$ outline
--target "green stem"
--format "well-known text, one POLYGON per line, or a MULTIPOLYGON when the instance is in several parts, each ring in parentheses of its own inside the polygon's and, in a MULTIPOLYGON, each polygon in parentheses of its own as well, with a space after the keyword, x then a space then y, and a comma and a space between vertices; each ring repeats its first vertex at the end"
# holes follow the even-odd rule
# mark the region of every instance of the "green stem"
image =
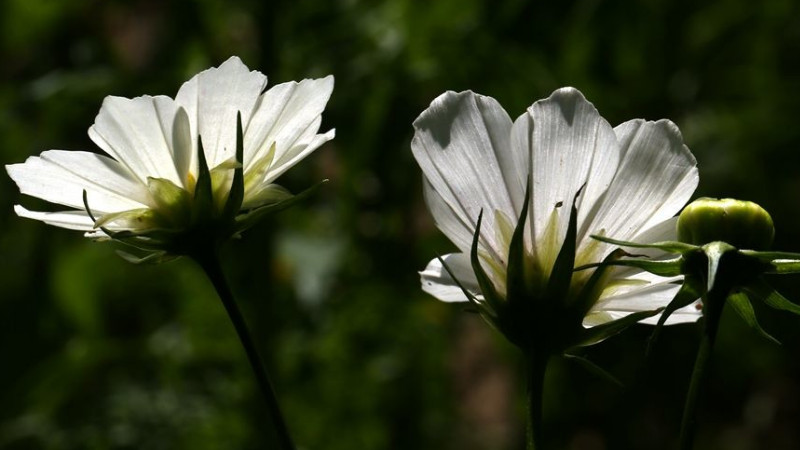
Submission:
POLYGON ((279 407, 276 395, 266 369, 257 351, 244 319, 237 305, 220 265, 217 253, 213 251, 209 251, 192 255, 191 256, 203 269, 213 284, 235 328, 255 375, 256 379, 268 406, 269 412, 272 417, 282 450, 296 450, 279 407))
POLYGON ((706 309, 704 313, 704 325, 700 344, 696 358, 682 417, 679 445, 679 450, 691 450, 696 427, 696 412, 697 402, 710 356, 714 345, 725 301, 726 295, 717 291, 712 290, 704 303, 706 309))
POLYGON ((544 379, 549 356, 534 353, 528 355, 527 380, 527 410, 526 433, 526 446, 527 450, 532 450, 541 449, 542 435, 542 416, 543 394, 544 379))

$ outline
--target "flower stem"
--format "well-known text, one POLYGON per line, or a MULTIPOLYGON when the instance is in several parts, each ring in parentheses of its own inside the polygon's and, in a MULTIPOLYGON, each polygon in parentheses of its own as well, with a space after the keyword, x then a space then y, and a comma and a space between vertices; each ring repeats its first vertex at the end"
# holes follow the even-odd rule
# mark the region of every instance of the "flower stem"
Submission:
POLYGON ((238 307, 219 263, 219 258, 217 253, 213 251, 190 255, 203 269, 213 284, 224 306, 243 346, 260 388, 265 399, 283 450, 296 450, 279 407, 276 395, 266 369, 257 351, 244 319, 238 307))
POLYGON ((697 402, 710 356, 714 345, 725 301, 725 294, 712 290, 704 303, 706 310, 704 314, 704 323, 700 345, 697 354, 682 417, 679 445, 679 450, 691 450, 696 427, 696 412, 697 402))
POLYGON ((526 434, 526 446, 527 450, 541 450, 542 432, 542 415, 544 379, 549 356, 538 354, 534 351, 533 354, 529 354, 527 372, 527 411, 526 434))

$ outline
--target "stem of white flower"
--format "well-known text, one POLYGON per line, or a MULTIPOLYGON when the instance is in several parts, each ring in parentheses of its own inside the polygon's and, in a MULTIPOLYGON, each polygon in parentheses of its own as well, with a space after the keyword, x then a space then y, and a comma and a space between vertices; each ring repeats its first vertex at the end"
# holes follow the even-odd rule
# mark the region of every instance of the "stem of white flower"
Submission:
POLYGON ((701 340, 696 358, 682 417, 679 445, 679 450, 691 450, 696 427, 696 413, 697 401, 700 393, 709 359, 714 345, 723 309, 725 304, 727 289, 722 292, 712 289, 704 300, 704 322, 701 340))
POLYGON ((276 395, 266 369, 257 351, 244 319, 237 305, 220 265, 217 253, 212 250, 190 255, 203 269, 213 284, 232 322, 244 349, 266 402, 283 450, 296 450, 279 406, 276 395))
POLYGON ((545 354, 537 354, 537 352, 532 352, 528 355, 527 380, 527 403, 526 446, 527 450, 541 450, 542 435, 542 416, 543 394, 544 379, 547 365, 549 361, 549 355, 545 354))

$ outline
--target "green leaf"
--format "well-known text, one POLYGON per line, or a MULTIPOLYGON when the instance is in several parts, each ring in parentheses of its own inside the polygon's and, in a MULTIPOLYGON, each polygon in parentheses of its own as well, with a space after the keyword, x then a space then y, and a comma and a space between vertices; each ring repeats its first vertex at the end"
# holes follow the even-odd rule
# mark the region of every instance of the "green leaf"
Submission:
POLYGON ((568 219, 568 225, 563 243, 554 263, 550 275, 545 291, 544 297, 545 301, 560 301, 567 298, 567 293, 571 283, 575 260, 577 233, 577 211, 576 204, 578 196, 583 188, 582 186, 574 195, 568 219))
POLYGON ((699 247, 687 243, 676 241, 666 241, 647 244, 618 240, 598 235, 591 235, 592 238, 606 243, 627 247, 638 248, 648 248, 657 249, 671 253, 682 253, 690 251, 697 250, 699 247))
POLYGON ((761 328, 756 318, 755 313, 748 297, 745 293, 740 291, 732 293, 728 296, 727 301, 744 321, 752 328, 758 332, 764 337, 780 346, 780 342, 761 328))
POLYGON ((636 312, 622 318, 590 328, 582 330, 575 342, 574 341, 569 347, 577 347, 593 345, 621 332, 625 329, 638 322, 658 314, 665 309, 660 307, 659 309, 648 311, 642 311, 636 312))
POLYGON ((609 372, 582 356, 568 353, 563 353, 564 358, 576 362, 586 370, 603 379, 624 389, 624 384, 617 378, 609 372))
POLYGON ((528 211, 530 195, 530 182, 526 188, 522 209, 518 221, 514 230, 510 244, 507 268, 507 296, 510 300, 526 298, 525 292, 526 290, 525 261, 524 234, 528 211))
POLYGON ((748 285, 744 289, 751 297, 761 300, 769 306, 775 309, 787 311, 800 316, 800 305, 793 303, 787 299, 761 279, 748 285))
POLYGON ((493 283, 484 270, 481 264, 478 251, 481 225, 482 223, 483 211, 481 208, 477 221, 470 254, 470 261, 480 287, 485 299, 498 316, 501 306, 501 299, 495 288, 493 283))
MULTIPOLYGON (((667 319, 677 310, 691 304, 701 297, 701 293, 697 288, 697 283, 693 275, 686 275, 680 289, 676 295, 665 308, 654 328, 653 332, 648 339, 646 354, 650 354, 667 319)), ((701 282, 700 287, 703 287, 701 282)))

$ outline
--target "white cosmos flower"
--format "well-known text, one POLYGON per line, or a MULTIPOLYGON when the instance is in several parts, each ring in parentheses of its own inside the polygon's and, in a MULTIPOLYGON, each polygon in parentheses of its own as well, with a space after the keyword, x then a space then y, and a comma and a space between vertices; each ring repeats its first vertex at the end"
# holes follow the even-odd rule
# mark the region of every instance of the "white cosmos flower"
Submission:
POLYGON ((182 85, 174 99, 166 96, 144 96, 131 99, 111 96, 105 99, 89 133, 90 138, 106 155, 82 151, 51 150, 27 159, 25 163, 5 166, 22 193, 71 208, 65 211, 51 212, 31 211, 19 205, 14 207, 18 215, 61 227, 85 231, 89 237, 106 237, 100 226, 107 230, 145 234, 152 230, 178 232, 197 223, 197 214, 191 201, 202 170, 197 143, 202 140, 203 155, 210 172, 214 217, 219 217, 228 198, 236 169, 243 168, 243 196, 236 202, 234 214, 279 202, 292 196, 274 183, 275 179, 318 147, 334 137, 334 130, 318 135, 322 113, 331 94, 334 81, 332 76, 279 84, 266 91, 267 77, 257 71, 250 71, 238 57, 232 57, 218 67, 203 71, 182 85), (237 161, 237 114, 241 115, 243 138, 243 161, 237 161), (82 200, 84 191, 90 210, 98 223, 91 219, 82 200))
MULTIPOLYGON (((675 215, 689 199, 699 182, 695 159, 683 142, 678 128, 667 119, 653 122, 636 119, 612 128, 576 88, 564 88, 535 103, 514 122, 495 99, 470 92, 448 92, 436 98, 414 123, 413 153, 424 174, 424 195, 437 226, 461 251, 442 258, 451 273, 447 272, 438 258, 431 261, 421 275, 423 290, 444 302, 467 302, 462 286, 480 302, 486 302, 470 260, 470 250, 479 215, 483 211, 478 250, 481 264, 501 299, 506 297, 507 267, 511 238, 523 209, 526 186, 530 186, 530 201, 524 231, 524 261, 527 284, 535 296, 544 295, 550 274, 564 242, 574 197, 577 215, 575 267, 601 261, 616 247, 591 239, 590 235, 602 235, 628 241, 649 242, 675 239, 675 215)), ((591 307, 579 321, 588 327, 621 318, 634 312, 654 310, 666 306, 680 288, 675 279, 663 278, 631 268, 610 268, 593 295, 591 307)), ((592 270, 574 272, 565 298, 543 300, 568 304, 586 283, 592 270)), ((700 315, 694 304, 673 314, 668 323, 695 321, 700 315)))

